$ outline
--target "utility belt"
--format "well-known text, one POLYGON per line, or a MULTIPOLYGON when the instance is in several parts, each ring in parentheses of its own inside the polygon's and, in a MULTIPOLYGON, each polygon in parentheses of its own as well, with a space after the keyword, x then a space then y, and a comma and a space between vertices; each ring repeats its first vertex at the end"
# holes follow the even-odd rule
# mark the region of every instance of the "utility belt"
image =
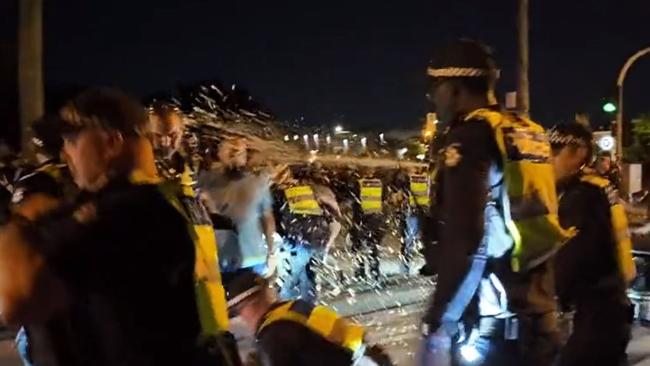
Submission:
POLYGON ((489 338, 509 340, 515 340, 519 338, 519 319, 515 316, 506 318, 486 317, 479 318, 478 325, 478 331, 480 336, 484 338, 489 338))

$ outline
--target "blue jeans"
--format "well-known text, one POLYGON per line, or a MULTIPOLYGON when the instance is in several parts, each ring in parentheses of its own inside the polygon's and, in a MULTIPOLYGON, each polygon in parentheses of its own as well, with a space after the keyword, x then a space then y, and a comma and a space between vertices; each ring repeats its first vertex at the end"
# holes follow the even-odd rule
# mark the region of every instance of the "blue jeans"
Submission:
POLYGON ((417 241, 420 237, 419 229, 420 219, 416 214, 410 214, 404 217, 403 229, 402 231, 403 239, 401 251, 402 256, 404 263, 405 268, 409 270, 410 265, 413 258, 415 254, 415 250, 417 241))
POLYGON ((17 350, 22 361, 24 366, 33 366, 29 354, 29 343, 27 334, 24 328, 22 326, 16 336, 15 341, 17 350))
POLYGON ((316 301, 317 296, 316 281, 316 274, 315 270, 322 260, 323 254, 322 250, 313 248, 313 246, 305 242, 299 242, 286 238, 281 250, 282 264, 282 268, 278 269, 281 283, 280 288, 280 296, 281 300, 300 299, 312 303, 316 301))

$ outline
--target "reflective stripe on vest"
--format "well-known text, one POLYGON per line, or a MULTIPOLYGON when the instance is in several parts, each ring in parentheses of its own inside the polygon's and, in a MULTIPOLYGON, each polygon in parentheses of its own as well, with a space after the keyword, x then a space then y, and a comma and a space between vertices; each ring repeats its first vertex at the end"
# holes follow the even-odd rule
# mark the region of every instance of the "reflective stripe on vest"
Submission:
POLYGON ((195 245, 195 272, 194 276, 197 305, 202 335, 216 335, 228 330, 228 317, 225 290, 221 281, 215 233, 208 215, 205 209, 196 198, 191 187, 172 180, 158 184, 160 190, 168 201, 186 220, 190 235, 195 245))
POLYGON ((628 284, 636 277, 636 269, 632 254, 632 246, 625 209, 619 197, 616 189, 609 180, 595 175, 585 175, 580 178, 581 181, 595 186, 601 189, 608 198, 610 205, 610 213, 611 227, 616 245, 616 254, 619 273, 628 284))
POLYGON ((429 191, 430 187, 429 180, 428 176, 424 175, 410 175, 410 189, 412 194, 409 198, 410 206, 423 206, 428 207, 430 204, 430 193, 429 191))
POLYGON ((62 173, 61 170, 67 166, 64 164, 60 164, 48 163, 39 167, 34 171, 38 172, 42 172, 48 175, 58 182, 60 182, 62 177, 62 173))
POLYGON ((305 326, 314 332, 322 336, 329 341, 351 351, 355 356, 364 351, 363 343, 363 339, 365 331, 363 327, 348 320, 341 317, 332 310, 323 306, 315 306, 303 301, 298 300, 287 302, 270 311, 266 316, 262 324, 257 331, 258 336, 264 328, 277 321, 293 321, 305 326))
POLYGON ((377 179, 359 179, 360 191, 360 196, 362 211, 367 214, 380 213, 382 212, 382 184, 381 180, 377 179))
POLYGON ((575 227, 565 230, 559 225, 558 206, 553 169, 549 162, 550 148, 544 129, 532 121, 509 114, 487 109, 479 109, 467 115, 464 120, 482 119, 488 122, 494 131, 496 142, 502 158, 504 189, 500 204, 503 209, 503 217, 514 244, 511 263, 513 271, 517 272, 529 270, 546 261, 570 238, 575 235, 575 227))
POLYGON ((285 189, 284 193, 289 205, 290 212, 293 214, 308 215, 320 216, 322 213, 321 209, 315 197, 313 190, 311 186, 303 185, 305 186, 298 186, 285 189))

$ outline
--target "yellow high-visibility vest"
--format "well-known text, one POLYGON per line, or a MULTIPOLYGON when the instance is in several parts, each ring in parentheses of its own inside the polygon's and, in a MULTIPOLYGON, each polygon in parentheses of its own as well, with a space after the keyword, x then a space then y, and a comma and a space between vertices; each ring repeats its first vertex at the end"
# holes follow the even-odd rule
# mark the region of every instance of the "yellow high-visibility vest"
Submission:
POLYGON ((502 195, 503 218, 514 244, 511 261, 512 270, 516 272, 526 271, 548 260, 569 239, 576 234, 575 228, 563 229, 559 223, 558 206, 553 169, 549 161, 551 149, 543 127, 525 118, 489 109, 478 109, 468 114, 464 119, 482 119, 488 122, 494 131, 496 141, 503 163, 503 178, 505 194, 502 195))
POLYGON ((412 194, 409 198, 410 206, 415 206, 430 207, 430 191, 429 177, 426 175, 414 175, 416 174, 410 176, 410 189, 412 194))
POLYGON ((360 199, 361 203, 362 211, 367 214, 382 213, 382 190, 383 188, 381 180, 377 179, 359 179, 360 191, 360 199))
POLYGON ((178 210, 187 221, 189 231, 195 247, 195 269, 194 273, 196 299, 202 334, 206 336, 217 335, 228 330, 228 314, 226 297, 220 274, 216 237, 208 213, 198 200, 195 195, 191 185, 191 179, 187 180, 190 176, 187 166, 183 176, 187 179, 162 181, 154 182, 147 182, 137 178, 131 180, 136 182, 157 184, 168 202, 178 210))
POLYGON ((580 178, 581 181, 595 186, 602 190, 608 197, 610 204, 610 217, 612 229, 616 246, 616 256, 619 273, 626 283, 630 283, 636 276, 636 267, 632 255, 632 246, 625 209, 617 193, 615 188, 610 181, 602 177, 594 175, 585 175, 580 178))
POLYGON ((364 337, 365 331, 363 327, 359 325, 341 317, 332 310, 323 306, 316 306, 300 300, 295 301, 289 301, 271 310, 264 319, 256 334, 259 335, 266 326, 278 321, 292 321, 305 326, 314 332, 322 336, 330 342, 347 349, 357 356, 364 351, 364 337))
POLYGON ((307 185, 302 185, 288 188, 283 191, 289 205, 290 212, 299 215, 307 215, 318 216, 322 215, 322 211, 315 197, 312 187, 307 185))

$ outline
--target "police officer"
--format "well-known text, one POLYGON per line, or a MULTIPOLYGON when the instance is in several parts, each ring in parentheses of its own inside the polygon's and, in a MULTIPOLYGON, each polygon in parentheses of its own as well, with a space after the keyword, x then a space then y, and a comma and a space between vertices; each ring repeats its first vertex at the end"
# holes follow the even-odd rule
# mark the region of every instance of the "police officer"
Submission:
POLYGON ((148 110, 149 121, 151 130, 150 136, 156 157, 156 164, 159 175, 165 179, 172 193, 179 197, 186 219, 190 222, 195 233, 193 237, 196 248, 196 291, 202 324, 203 333, 206 344, 218 345, 226 353, 233 364, 239 363, 237 351, 228 329, 228 321, 225 294, 220 273, 216 237, 211 219, 206 209, 195 193, 196 171, 191 167, 190 160, 183 148, 184 135, 184 124, 183 117, 179 109, 169 104, 156 102, 148 110))
POLYGON ((612 156, 611 152, 607 151, 602 151, 598 153, 595 163, 594 161, 594 169, 596 174, 608 180, 619 190, 621 182, 620 172, 616 163, 617 162, 612 161, 612 156))
POLYGON ((122 93, 112 89, 99 88, 86 91, 69 102, 61 111, 61 131, 64 137, 63 152, 76 185, 87 193, 69 207, 45 195, 33 195, 24 202, 0 236, 0 294, 4 320, 11 324, 33 324, 52 329, 49 340, 62 348, 55 348, 55 359, 35 360, 35 364, 92 365, 190 364, 195 365, 221 363, 219 352, 203 343, 205 325, 196 295, 196 268, 202 268, 200 280, 211 283, 215 277, 195 257, 197 250, 192 239, 195 234, 177 197, 163 186, 157 175, 152 148, 147 136, 148 121, 142 105, 122 93))
POLYGON ((417 241, 420 240, 420 224, 422 219, 424 219, 430 209, 430 191, 429 176, 418 171, 414 168, 402 168, 396 172, 393 182, 393 188, 400 196, 400 209, 398 213, 398 226, 402 235, 402 243, 401 252, 403 263, 405 273, 410 273, 412 261, 415 254, 417 241))
POLYGON ((573 320, 573 331, 561 352, 558 365, 626 365, 626 347, 630 337, 632 313, 626 293, 627 284, 634 278, 634 264, 632 260, 630 240, 624 208, 615 188, 610 181, 598 176, 581 173, 581 168, 591 159, 592 143, 592 133, 579 123, 558 126, 551 130, 550 139, 553 150, 553 162, 559 197, 559 215, 561 224, 566 227, 573 226, 578 229, 577 235, 561 248, 555 259, 555 273, 558 299, 565 310, 575 309, 573 320))
POLYGON ((447 125, 438 165, 436 202, 442 215, 441 219, 437 286, 432 303, 424 319, 423 331, 426 336, 419 362, 423 365, 456 364, 507 365, 547 365, 552 362, 558 343, 551 273, 545 264, 560 244, 571 235, 557 224, 556 206, 555 188, 551 166, 548 162, 550 151, 543 129, 530 120, 501 112, 496 106, 494 90, 498 72, 491 50, 481 44, 467 39, 453 43, 436 55, 427 70, 432 82, 429 97, 435 105, 438 118, 447 125))
POLYGON ((238 316, 255 335, 260 361, 263 366, 297 366, 326 365, 330 366, 357 365, 392 365, 390 358, 378 347, 366 347, 364 340, 365 331, 363 327, 339 316, 333 311, 323 306, 317 306, 302 300, 288 301, 278 301, 276 292, 265 279, 250 270, 239 274, 228 286, 228 306, 232 316, 238 316))
POLYGON ((159 171, 162 176, 168 179, 180 179, 185 171, 190 169, 189 158, 183 148, 183 139, 185 132, 185 123, 183 119, 183 115, 177 107, 168 103, 157 101, 148 108, 149 120, 151 124, 151 137, 156 157, 156 163, 159 171))
POLYGON ((340 210, 332 192, 326 187, 314 184, 304 172, 296 178, 288 166, 279 177, 273 190, 274 196, 274 210, 276 214, 278 224, 278 231, 284 239, 283 251, 288 253, 288 266, 280 272, 281 287, 280 294, 283 299, 291 299, 298 298, 307 302, 315 302, 317 295, 317 277, 318 270, 322 265, 328 250, 339 233, 341 226, 337 219, 340 215, 340 210))
POLYGON ((349 232, 352 243, 351 251, 355 254, 356 268, 355 277, 359 279, 370 279, 376 283, 380 277, 379 247, 386 231, 386 226, 383 203, 385 198, 384 186, 373 168, 367 167, 362 167, 354 189, 355 201, 353 207, 352 227, 349 232))

